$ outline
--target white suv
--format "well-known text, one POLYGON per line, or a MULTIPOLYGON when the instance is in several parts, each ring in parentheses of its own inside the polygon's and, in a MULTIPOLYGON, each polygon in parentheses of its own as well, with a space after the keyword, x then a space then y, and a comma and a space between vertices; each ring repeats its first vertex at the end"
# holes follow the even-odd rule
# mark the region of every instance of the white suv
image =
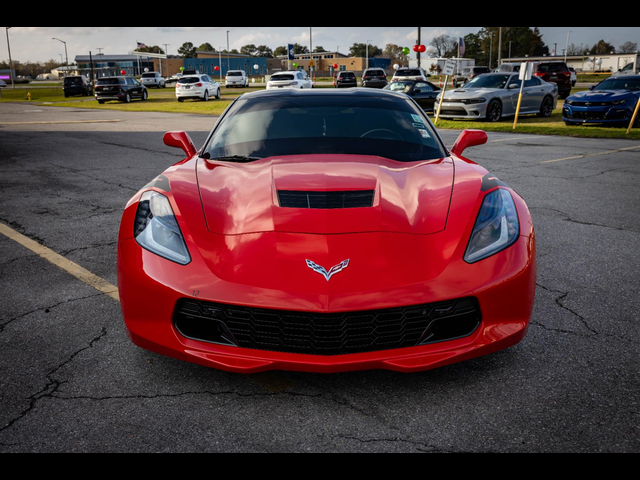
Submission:
POLYGON ((392 82, 410 80, 427 82, 427 78, 431 77, 429 76, 422 67, 417 68, 401 68, 396 71, 394 77, 392 78, 392 82))
POLYGON ((196 98, 206 101, 213 97, 217 99, 221 99, 221 93, 219 84, 207 75, 199 75, 197 76, 183 76, 178 82, 176 89, 176 96, 178 101, 182 103, 185 99, 196 98))
POLYGON ((249 86, 249 79, 247 75, 244 71, 229 71, 226 76, 226 81, 225 83, 227 88, 236 87, 245 88, 249 86))
POLYGON ((159 88, 166 88, 166 82, 164 78, 157 72, 150 72, 142 74, 141 82, 144 86, 148 88, 152 87, 159 88))
POLYGON ((314 88, 313 83, 305 71, 286 71, 284 72, 279 72, 271 76, 271 78, 267 84, 267 90, 288 89, 310 89, 314 88))

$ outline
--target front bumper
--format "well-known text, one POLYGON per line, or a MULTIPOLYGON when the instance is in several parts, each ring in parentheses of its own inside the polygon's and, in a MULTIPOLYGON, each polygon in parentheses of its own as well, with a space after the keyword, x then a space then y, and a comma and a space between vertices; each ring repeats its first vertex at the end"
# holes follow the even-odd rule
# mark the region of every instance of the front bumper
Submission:
MULTIPOLYGON (((299 305, 313 303, 291 294, 212 278, 212 274, 194 246, 189 246, 194 261, 186 267, 178 266, 142 249, 133 238, 120 240, 118 252, 118 276, 123 315, 132 341, 142 348, 170 357, 226 371, 247 374, 276 370, 327 373, 381 369, 408 373, 433 369, 493 353, 514 346, 525 337, 534 303, 536 279, 535 240, 533 236, 520 238, 516 244, 499 254, 473 265, 458 261, 429 282, 339 298, 335 303, 352 303, 353 309, 337 308, 336 312, 356 312, 469 298, 477 299, 482 316, 482 323, 470 336, 436 344, 383 351, 331 356, 311 355, 255 350, 195 341, 182 336, 174 324, 176 307, 184 299, 198 301, 293 311, 304 311, 299 305)), ((317 311, 332 313, 328 306, 317 311)))
MULTIPOLYGON (((444 102, 441 111, 440 116, 441 118, 473 120, 481 120, 486 118, 488 104, 486 103, 465 105, 467 104, 455 102, 444 102)), ((439 104, 435 103, 435 111, 437 112, 439 104)))
POLYGON ((565 122, 579 124, 614 124, 629 123, 632 118, 635 105, 603 106, 575 106, 569 105, 565 102, 563 109, 563 119, 565 122))

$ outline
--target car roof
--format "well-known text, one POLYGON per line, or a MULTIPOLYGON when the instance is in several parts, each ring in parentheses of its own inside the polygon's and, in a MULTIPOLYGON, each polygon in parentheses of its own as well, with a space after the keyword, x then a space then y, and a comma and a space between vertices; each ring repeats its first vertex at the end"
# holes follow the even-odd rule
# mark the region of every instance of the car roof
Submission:
POLYGON ((304 96, 323 97, 340 96, 354 98, 393 98, 406 100, 407 96, 401 93, 374 89, 348 89, 344 90, 336 89, 310 89, 306 90, 265 90, 244 94, 240 99, 246 100, 250 99, 267 98, 297 97, 304 96))
POLYGON ((272 76, 274 75, 287 74, 294 74, 302 71, 300 70, 295 70, 291 71, 282 71, 274 73, 272 76))
MULTIPOLYGON (((640 74, 622 74, 618 75, 614 75, 608 78, 620 79, 624 79, 627 80, 629 79, 640 80, 640 74)), ((603 80, 604 81, 608 79, 603 80)))

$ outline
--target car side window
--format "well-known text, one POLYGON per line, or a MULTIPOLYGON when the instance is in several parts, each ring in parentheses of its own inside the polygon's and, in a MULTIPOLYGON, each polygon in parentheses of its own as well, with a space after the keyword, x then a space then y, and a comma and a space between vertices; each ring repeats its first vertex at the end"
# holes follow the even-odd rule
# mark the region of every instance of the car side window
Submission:
POLYGON ((525 88, 535 87, 540 85, 539 79, 534 77, 534 78, 531 79, 525 82, 525 88))
POLYGON ((416 89, 420 89, 423 92, 428 92, 433 91, 432 87, 427 83, 423 82, 417 82, 415 86, 416 89))

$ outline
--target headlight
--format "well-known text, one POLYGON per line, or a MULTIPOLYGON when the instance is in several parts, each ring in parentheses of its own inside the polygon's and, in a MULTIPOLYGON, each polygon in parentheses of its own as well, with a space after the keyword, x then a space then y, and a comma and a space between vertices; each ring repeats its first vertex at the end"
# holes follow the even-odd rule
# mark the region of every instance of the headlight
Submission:
POLYGON ((464 100, 461 102, 467 105, 474 104, 482 104, 487 102, 488 101, 484 98, 478 98, 476 99, 470 99, 464 100))
POLYGON ((627 103, 627 102, 626 98, 625 100, 615 101, 612 102, 612 105, 616 106, 621 105, 623 105, 627 103))
POLYGON ((179 264, 186 265, 190 263, 191 259, 176 219, 168 199, 164 195, 151 191, 143 194, 139 203, 134 226, 134 236, 138 244, 142 247, 162 257, 179 264))
POLYGON ((568 105, 573 105, 574 103, 574 101, 572 100, 567 100, 565 103, 568 105))
POLYGON ((480 210, 464 260, 468 263, 475 263, 501 252, 515 243, 520 234, 519 222, 515 205, 512 196, 507 190, 499 189, 487 195, 480 210))

